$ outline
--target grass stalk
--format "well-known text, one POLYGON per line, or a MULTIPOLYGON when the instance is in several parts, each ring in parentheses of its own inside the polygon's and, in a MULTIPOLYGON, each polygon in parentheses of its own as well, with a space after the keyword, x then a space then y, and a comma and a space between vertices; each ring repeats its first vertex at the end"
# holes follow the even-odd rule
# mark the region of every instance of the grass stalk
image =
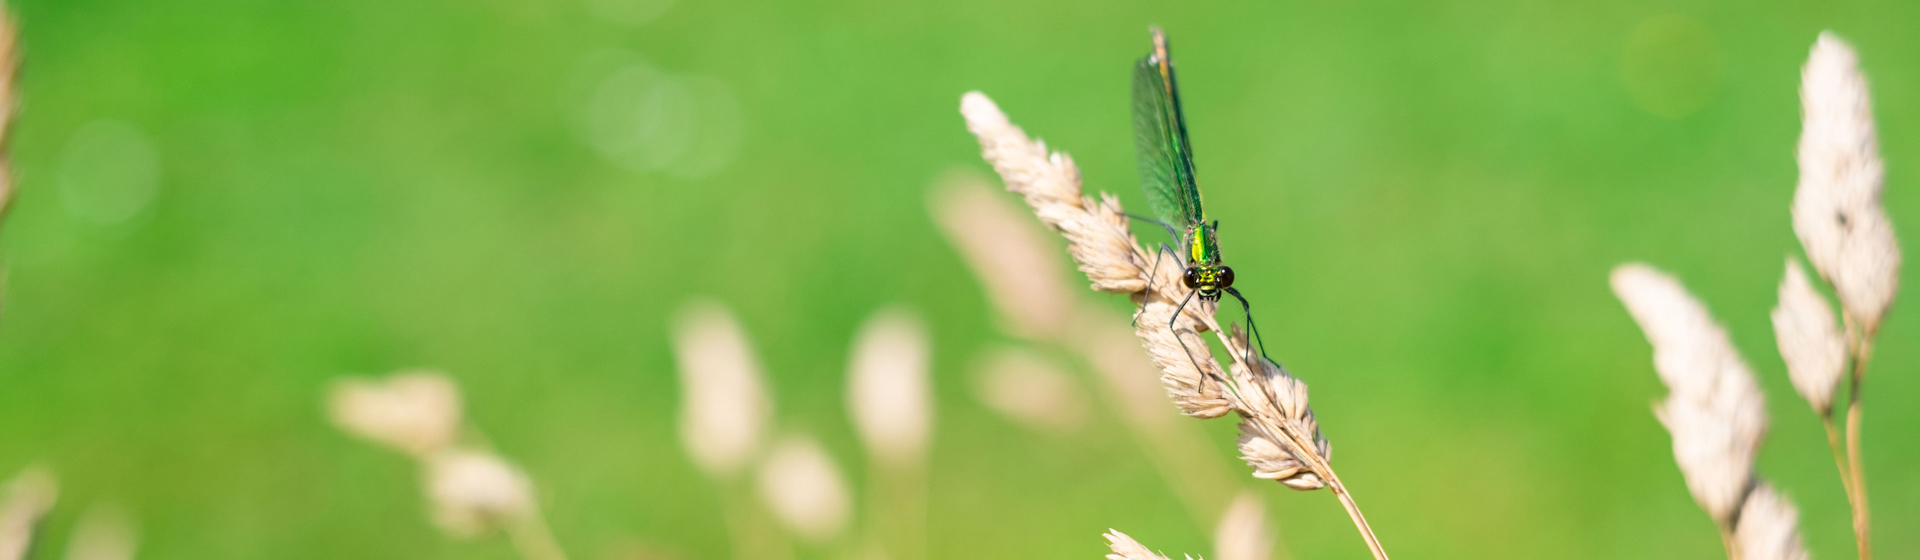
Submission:
POLYGON ((544 518, 537 510, 511 523, 506 524, 504 528, 514 548, 527 560, 566 560, 566 555, 557 542, 544 518))
POLYGON ((1870 510, 1867 498, 1860 437, 1862 418, 1861 389, 1866 367, 1870 357, 1871 333, 1858 337, 1859 329, 1853 329, 1856 334, 1852 353, 1845 432, 1848 474, 1842 477, 1848 491, 1859 558, 1863 560, 1871 560, 1870 510))
POLYGON ((1829 447, 1836 465, 1837 472, 1845 494, 1851 503, 1853 494, 1851 472, 1847 459, 1847 450, 1843 441, 1841 432, 1830 413, 1821 419, 1828 441, 1829 447))

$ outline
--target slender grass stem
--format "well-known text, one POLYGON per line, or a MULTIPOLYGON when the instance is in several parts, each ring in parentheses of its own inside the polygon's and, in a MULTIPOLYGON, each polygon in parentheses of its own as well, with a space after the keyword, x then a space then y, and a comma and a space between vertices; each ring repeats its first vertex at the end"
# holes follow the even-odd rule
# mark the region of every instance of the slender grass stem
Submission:
POLYGON ((786 541, 784 536, 772 527, 772 521, 766 517, 748 484, 737 480, 714 480, 722 496, 722 514, 727 522, 733 560, 792 560, 793 552, 790 543, 786 541))
POLYGON ((1867 498, 1860 437, 1862 415, 1861 388, 1870 354, 1872 329, 1849 328, 1852 354, 1845 428, 1845 438, 1848 474, 1842 477, 1848 489, 1859 560, 1871 560, 1870 513, 1867 498))
POLYGON ((1351 494, 1333 471, 1329 468, 1325 473, 1328 477, 1330 487, 1339 499, 1343 507, 1367 544, 1371 553, 1376 560, 1388 560, 1388 556, 1351 494))
POLYGON ((1834 421, 1831 410, 1821 420, 1826 433, 1831 453, 1836 464, 1837 472, 1845 494, 1851 503, 1853 494, 1850 468, 1846 458, 1846 450, 1839 427, 1834 421))
POLYGON ((1851 472, 1850 476, 1851 502, 1853 513, 1853 521, 1860 560, 1871 560, 1870 533, 1870 512, 1866 490, 1866 484, 1862 462, 1860 436, 1862 415, 1859 391, 1861 377, 1856 374, 1853 381, 1846 422, 1846 433, 1848 461, 1851 472))
MULTIPOLYGON (((1280 431, 1310 469, 1326 481, 1329 488, 1333 491, 1368 547, 1375 560, 1390 560, 1387 554, 1355 500, 1324 456, 1318 453, 1312 434, 1302 433, 1292 422, 1270 422, 1280 431)), ((1233 380, 1221 380, 1233 393, 1237 402, 1246 404, 1244 394, 1257 391, 1263 401, 1268 398, 1265 391, 1252 387, 1239 387, 1250 378, 1253 364, 1242 363, 1238 371, 1245 372, 1244 376, 1236 374, 1233 380)), ((1231 359, 1236 362, 1241 362, 1243 353, 1235 351, 1236 343, 1245 344, 1250 342, 1237 341, 1211 317, 1203 315, 1201 321, 1211 329, 1225 346, 1231 359)))
POLYGON ((527 560, 566 560, 566 555, 557 542, 543 517, 537 510, 519 519, 506 525, 505 529, 514 548, 527 560))

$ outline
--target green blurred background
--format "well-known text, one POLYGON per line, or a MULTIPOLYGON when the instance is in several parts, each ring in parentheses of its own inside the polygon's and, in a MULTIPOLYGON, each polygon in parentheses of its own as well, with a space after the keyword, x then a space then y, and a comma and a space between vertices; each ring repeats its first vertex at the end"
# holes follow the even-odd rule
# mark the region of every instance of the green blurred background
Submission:
MULTIPOLYGON (((320 404, 329 379, 420 366, 444 368, 464 386, 473 423, 533 477, 558 540, 577 559, 614 558, 635 545, 680 559, 729 558, 720 491, 679 448, 669 319, 691 297, 713 296, 737 312, 771 374, 779 426, 818 435, 861 487, 866 468, 841 400, 851 333, 877 307, 902 302, 924 315, 933 334, 938 415, 929 482, 929 557, 1099 558, 1110 526, 1170 553, 1210 554, 1212 528, 1195 524, 1108 407, 1074 437, 1041 436, 1000 419, 971 397, 966 375, 982 349, 1006 343, 975 279, 927 216, 929 185, 956 167, 988 173, 956 110, 962 91, 986 91, 1024 128, 1077 158, 1087 185, 1139 206, 1127 112, 1129 68, 1156 22, 1174 38, 1202 183, 1244 291, 1258 303, 1269 349, 1309 383, 1337 463, 1390 551, 1407 558, 1713 558, 1723 555, 1710 522, 1691 502, 1648 405, 1661 393, 1646 342, 1605 284, 1611 265, 1641 259, 1678 274, 1728 326, 1767 390, 1773 426, 1758 469, 1798 502, 1808 545, 1824 559, 1853 554, 1845 503, 1817 421, 1788 387, 1767 317, 1786 255, 1798 252, 1787 210, 1795 180, 1799 68, 1818 31, 1831 28, 1858 46, 1876 99, 1895 227, 1920 233, 1920 111, 1920 5, 1904 2, 1124 2, 812 3, 723 0, 149 0, 18 1, 27 56, 16 144, 20 197, 4 228, 5 302, 0 334, 0 475, 40 462, 61 476, 63 496, 48 528, 51 558, 86 503, 117 500, 141 519, 143 558, 513 558, 504 539, 447 540, 426 520, 412 464, 331 428, 320 404), (639 131, 604 128, 625 110, 652 116, 639 131)), ((1920 387, 1920 314, 1902 304, 1885 324, 1867 391, 1866 456, 1881 556, 1920 554, 1920 387)), ((1366 557, 1330 493, 1297 493, 1250 477, 1294 559, 1366 557)), ((1204 424, 1220 462, 1234 467, 1230 422, 1204 424)), ((836 558, 836 550, 800 547, 800 558, 836 558)))

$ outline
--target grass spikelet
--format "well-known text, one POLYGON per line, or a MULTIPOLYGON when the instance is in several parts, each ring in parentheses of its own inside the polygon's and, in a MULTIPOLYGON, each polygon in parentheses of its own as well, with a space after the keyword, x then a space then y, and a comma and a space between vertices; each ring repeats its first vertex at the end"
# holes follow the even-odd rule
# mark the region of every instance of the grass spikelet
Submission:
POLYGON ((1778 346, 1786 364, 1793 387, 1822 417, 1830 416, 1835 388, 1844 377, 1847 358, 1845 341, 1831 309, 1824 298, 1817 293, 1798 262, 1790 258, 1787 262, 1785 275, 1779 289, 1779 303, 1771 314, 1778 346))
POLYGON ((1770 485, 1763 483, 1753 489, 1741 509, 1738 526, 1733 537, 1734 546, 1739 552, 1739 560, 1805 560, 1810 556, 1802 544, 1798 528, 1798 512, 1789 501, 1770 485))
MULTIPOLYGON (((1116 530, 1110 530, 1104 536, 1108 542, 1112 553, 1105 556, 1109 560, 1170 560, 1165 556, 1152 551, 1130 537, 1116 530)), ((1187 560, 1196 560, 1189 556, 1187 560)))
POLYGON ((1896 291, 1901 257, 1892 227, 1881 201, 1884 175, 1865 77, 1858 67, 1858 58, 1851 46, 1831 33, 1821 33, 1802 72, 1803 129, 1797 152, 1800 178, 1792 209, 1794 227, 1814 268, 1833 286, 1849 319, 1869 333, 1875 332, 1896 291))
POLYGON ((1646 265, 1630 264, 1616 268, 1612 275, 1612 287, 1642 328, 1653 347, 1656 371, 1671 392, 1656 408, 1656 414, 1672 435, 1674 454, 1694 498, 1725 532, 1730 531, 1752 482, 1752 463, 1766 426, 1764 402, 1748 366, 1741 360, 1724 330, 1715 323, 1707 311, 1677 280, 1646 265))

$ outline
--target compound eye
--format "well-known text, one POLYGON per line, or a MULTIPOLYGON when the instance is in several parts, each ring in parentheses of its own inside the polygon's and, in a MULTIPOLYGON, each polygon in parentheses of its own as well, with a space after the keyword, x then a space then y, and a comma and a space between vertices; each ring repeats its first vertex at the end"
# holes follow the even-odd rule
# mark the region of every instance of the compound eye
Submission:
POLYGON ((1235 277, 1232 267, 1222 266, 1220 270, 1220 287, 1223 289, 1232 286, 1235 277))
POLYGON ((1189 289, 1195 289, 1198 284, 1198 280, 1197 276, 1198 272, 1197 268, 1187 268, 1184 274, 1183 283, 1189 289))

